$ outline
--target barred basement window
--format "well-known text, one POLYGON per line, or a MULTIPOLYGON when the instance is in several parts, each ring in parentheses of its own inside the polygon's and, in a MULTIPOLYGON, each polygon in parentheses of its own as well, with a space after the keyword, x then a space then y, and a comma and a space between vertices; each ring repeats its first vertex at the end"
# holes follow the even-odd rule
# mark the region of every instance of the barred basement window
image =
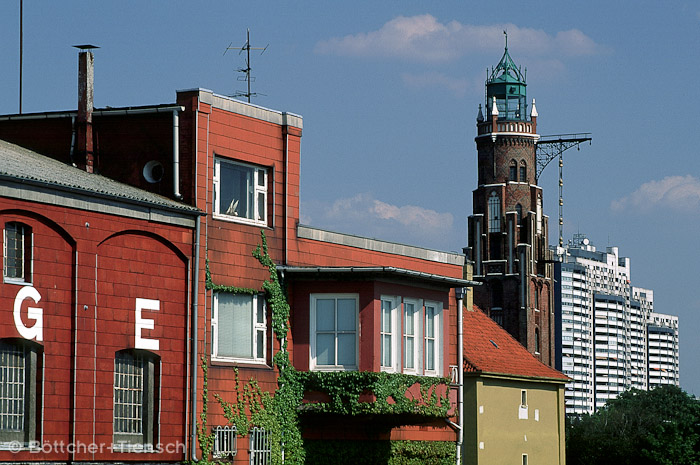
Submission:
POLYGON ((32 236, 30 227, 21 223, 15 222, 9 222, 5 224, 4 233, 4 259, 3 276, 6 281, 24 282, 26 283, 31 282, 32 242, 32 236))
POLYGON ((214 435, 213 458, 233 458, 237 453, 237 431, 235 425, 227 426, 218 426, 214 428, 214 435))
POLYGON ((254 427, 251 430, 249 438, 250 442, 250 465, 267 465, 270 463, 271 453, 271 448, 270 444, 269 433, 263 428, 254 427))
POLYGON ((40 346, 23 340, 5 339, 0 342, 0 444, 9 442, 18 443, 23 447, 27 447, 30 441, 36 440, 36 401, 38 396, 36 375, 38 370, 40 346))
POLYGON ((155 425, 154 419, 155 415, 156 370, 159 364, 158 356, 145 351, 123 350, 115 354, 114 396, 113 427, 114 434, 113 439, 114 444, 123 451, 140 450, 152 450, 155 425))

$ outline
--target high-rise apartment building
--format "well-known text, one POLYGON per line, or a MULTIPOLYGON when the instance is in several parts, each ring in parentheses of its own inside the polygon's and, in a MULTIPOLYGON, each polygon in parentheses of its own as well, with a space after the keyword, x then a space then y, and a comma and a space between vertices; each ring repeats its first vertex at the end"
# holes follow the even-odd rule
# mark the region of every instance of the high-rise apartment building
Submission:
POLYGON ((630 258, 620 257, 618 247, 608 247, 605 252, 598 251, 583 234, 577 234, 568 246, 556 249, 559 259, 555 266, 556 346, 557 367, 572 379, 566 389, 565 399, 567 414, 591 413, 627 389, 647 389, 660 384, 679 384, 678 369, 678 317, 654 313, 652 290, 631 286, 630 258))

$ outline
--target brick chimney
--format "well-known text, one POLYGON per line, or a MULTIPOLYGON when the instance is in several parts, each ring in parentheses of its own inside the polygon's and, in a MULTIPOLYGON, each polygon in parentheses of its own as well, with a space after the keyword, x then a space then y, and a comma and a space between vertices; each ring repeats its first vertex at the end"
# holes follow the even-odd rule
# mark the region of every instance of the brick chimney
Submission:
POLYGON ((90 45, 80 45, 75 47, 81 50, 79 54, 78 85, 78 111, 76 124, 77 134, 77 139, 76 152, 80 161, 84 159, 84 163, 78 163, 89 173, 94 173, 94 159, 92 125, 93 105, 94 73, 94 57, 91 50, 98 47, 90 45))

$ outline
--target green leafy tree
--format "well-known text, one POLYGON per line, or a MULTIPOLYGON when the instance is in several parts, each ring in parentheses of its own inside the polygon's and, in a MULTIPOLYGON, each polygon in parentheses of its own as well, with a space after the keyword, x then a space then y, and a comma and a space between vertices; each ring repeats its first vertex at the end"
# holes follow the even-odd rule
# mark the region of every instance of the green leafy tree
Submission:
POLYGON ((620 395, 594 414, 568 421, 566 443, 568 465, 624 465, 628 464, 643 465, 652 464, 669 465, 700 464, 700 402, 675 386, 662 386, 649 391, 631 390, 620 395))

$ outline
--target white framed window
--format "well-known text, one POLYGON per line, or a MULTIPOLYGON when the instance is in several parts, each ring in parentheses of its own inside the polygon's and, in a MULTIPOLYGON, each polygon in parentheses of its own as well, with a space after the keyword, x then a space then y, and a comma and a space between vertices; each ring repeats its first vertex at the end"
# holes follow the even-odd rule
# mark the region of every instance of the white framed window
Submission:
POLYGON ((522 465, 528 465, 528 454, 522 454, 522 465))
POLYGON ((404 372, 417 372, 419 367, 420 334, 419 336, 421 305, 419 300, 413 299, 404 299, 403 306, 403 368, 404 372))
POLYGON ((356 370, 358 366, 358 302, 359 298, 357 294, 311 294, 310 352, 312 369, 343 370, 356 370))
POLYGON ((225 426, 217 426, 213 428, 214 437, 214 441, 212 453, 214 458, 231 458, 237 455, 237 430, 235 425, 227 425, 225 426))
POLYGON ((500 198, 496 192, 492 192, 489 196, 488 201, 488 211, 489 219, 488 223, 489 227, 489 232, 492 233, 501 232, 501 209, 500 198))
POLYGON ((521 390, 521 408, 526 408, 528 404, 527 403, 527 390, 521 390))
POLYGON ((266 363, 267 351, 267 323, 265 298, 263 294, 242 294, 226 292, 215 292, 214 297, 212 320, 212 358, 220 360, 232 360, 253 363, 266 363))
POLYGON ((425 301, 424 336, 423 338, 424 344, 423 352, 424 356, 424 371, 426 375, 432 375, 439 376, 442 372, 442 355, 441 350, 442 320, 441 316, 442 310, 442 305, 437 302, 431 302, 425 301))
POLYGON ((393 296, 382 296, 380 300, 381 301, 380 324, 380 366, 382 371, 390 371, 388 372, 398 371, 398 361, 400 358, 400 348, 398 345, 399 331, 398 298, 393 296))
POLYGON ((214 215, 219 218, 229 219, 246 223, 261 225, 267 225, 267 209, 268 175, 266 168, 223 159, 216 156, 214 170, 214 215))
POLYGON ((250 458, 249 463, 251 465, 268 465, 271 460, 271 446, 268 432, 263 428, 254 427, 250 430, 249 441, 250 458))
POLYGON ((3 277, 5 282, 30 283, 32 271, 32 234, 31 227, 22 223, 16 222, 9 222, 5 224, 3 234, 4 244, 3 277))
POLYGON ((159 367, 159 359, 157 355, 144 351, 128 349, 116 352, 114 366, 113 432, 113 441, 116 451, 128 452, 133 451, 153 451, 155 432, 155 425, 157 392, 156 383, 159 377, 156 371, 159 367))

